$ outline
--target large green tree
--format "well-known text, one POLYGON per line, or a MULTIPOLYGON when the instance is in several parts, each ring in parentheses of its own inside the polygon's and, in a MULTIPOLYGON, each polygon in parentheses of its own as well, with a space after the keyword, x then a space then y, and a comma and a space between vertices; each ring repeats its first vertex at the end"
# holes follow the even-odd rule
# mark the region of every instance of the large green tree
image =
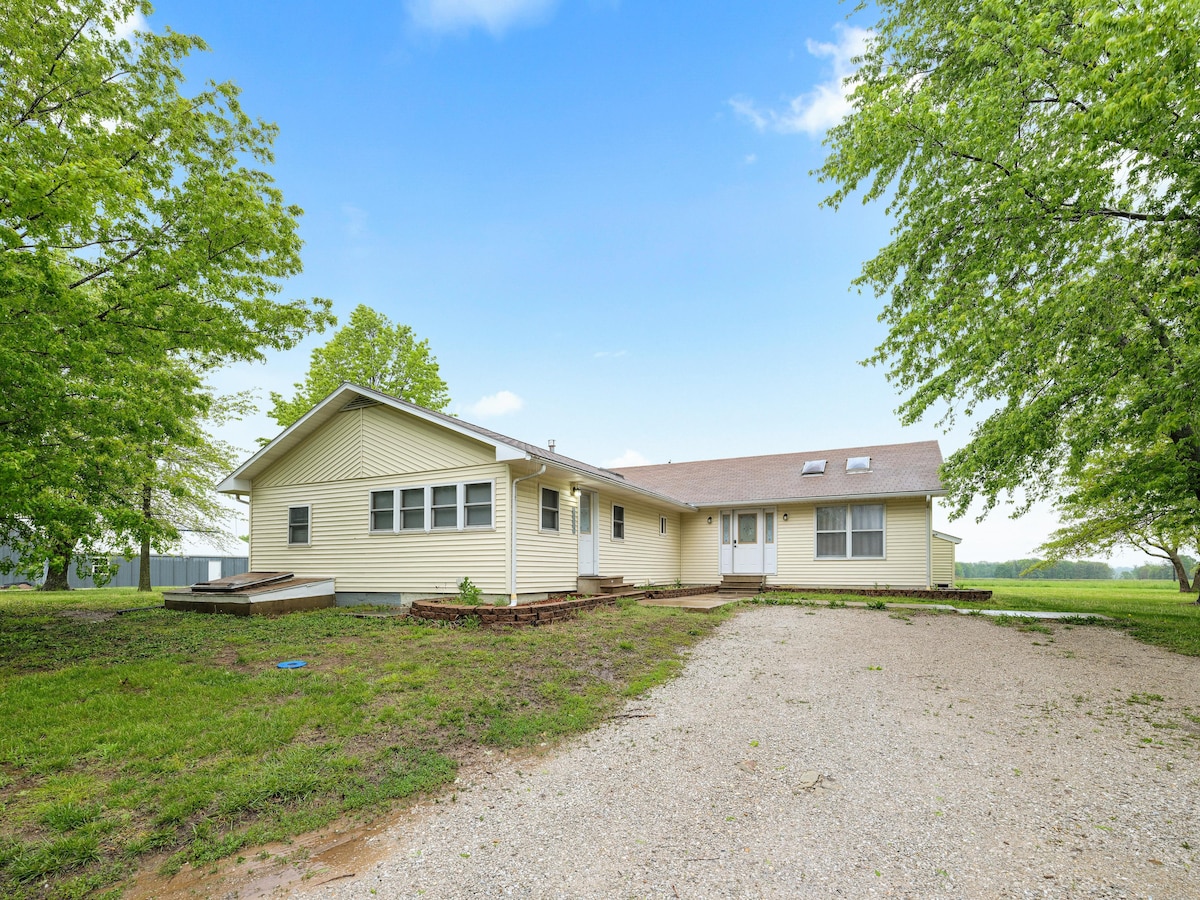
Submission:
POLYGON ((881 318, 890 331, 872 358, 906 395, 899 412, 908 424, 935 410, 947 425, 963 412, 980 417, 967 446, 949 455, 943 471, 955 515, 978 497, 986 511, 1006 495, 1026 502, 1054 495, 1059 476, 1078 474, 1103 448, 1124 447, 1126 461, 1153 452, 1156 482, 1169 490, 1172 509, 1193 508, 1200 495, 1200 315, 1196 282, 1200 258, 1200 1, 1039 0, 969 3, 941 0, 878 0, 879 21, 856 76, 851 112, 828 136, 829 155, 818 174, 834 187, 827 201, 836 208, 860 192, 866 202, 884 198, 895 225, 892 241, 865 265, 858 283, 887 298, 881 318))
POLYGON ((352 312, 348 324, 337 331, 326 344, 313 350, 309 369, 304 382, 294 384, 297 393, 290 400, 275 392, 270 394, 273 406, 269 414, 283 428, 293 423, 345 381, 375 389, 435 410, 442 410, 450 401, 447 385, 440 376, 437 361, 430 351, 427 339, 418 341, 410 326, 393 323, 385 316, 364 305, 359 305, 352 312))
POLYGON ((1039 549, 1047 554, 1050 562, 1097 552, 1106 554, 1125 546, 1169 562, 1182 592, 1200 588, 1200 583, 1192 584, 1192 571, 1184 551, 1200 547, 1200 507, 1172 482, 1161 478, 1161 473, 1172 466, 1159 463, 1159 454, 1173 455, 1173 447, 1165 443, 1127 456, 1112 449, 1098 455, 1079 473, 1070 478, 1056 504, 1062 524, 1039 549), (1181 495, 1186 503, 1179 507, 1181 495))
POLYGON ((138 474, 136 449, 171 443, 208 411, 210 401, 195 379, 178 374, 236 360, 262 359, 264 349, 288 349, 306 334, 332 321, 327 300, 277 300, 283 282, 300 271, 299 208, 286 203, 266 171, 276 128, 243 112, 234 84, 212 83, 185 95, 181 65, 189 52, 206 49, 202 40, 165 29, 125 36, 123 23, 151 8, 138 0, 83 0, 62 4, 9 0, 0 19, 0 398, 0 530, 17 537, 54 534, 51 564, 100 542, 138 518, 115 502, 138 474))

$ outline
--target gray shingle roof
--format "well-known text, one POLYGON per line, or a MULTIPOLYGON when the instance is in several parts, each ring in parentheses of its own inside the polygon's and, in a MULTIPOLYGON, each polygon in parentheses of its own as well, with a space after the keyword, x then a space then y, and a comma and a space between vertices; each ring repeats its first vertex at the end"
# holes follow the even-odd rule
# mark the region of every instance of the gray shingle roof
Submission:
POLYGON ((907 494, 944 494, 938 473, 943 458, 936 440, 901 444, 879 445, 784 454, 698 461, 616 469, 629 483, 700 506, 738 503, 907 494), (851 474, 846 472, 846 459, 869 455, 872 464, 869 472, 851 474), (801 471, 806 460, 827 460, 825 474, 802 476, 801 471))

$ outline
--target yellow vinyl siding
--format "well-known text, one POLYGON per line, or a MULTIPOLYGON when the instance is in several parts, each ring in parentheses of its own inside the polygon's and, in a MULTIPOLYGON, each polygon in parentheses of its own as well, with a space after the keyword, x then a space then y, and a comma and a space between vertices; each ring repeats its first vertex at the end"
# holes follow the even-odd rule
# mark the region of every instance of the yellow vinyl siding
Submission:
POLYGON ((946 540, 935 535, 932 539, 932 554, 933 580, 934 584, 947 584, 954 588, 955 578, 955 553, 956 545, 951 541, 946 540))
MULTIPOLYGON (((719 511, 706 509, 696 513, 685 513, 681 515, 681 579, 685 585, 716 584, 721 580, 719 569, 719 511), (709 515, 713 518, 712 524, 707 524, 709 515)), ((777 531, 780 526, 777 519, 777 531)))
POLYGON ((494 448, 389 407, 377 406, 340 413, 276 463, 254 482, 254 489, 295 484, 309 484, 476 466, 496 461, 494 448))
POLYGON ((678 513, 659 509, 641 502, 615 498, 601 491, 599 495, 598 537, 599 541, 600 572, 601 576, 623 576, 626 584, 670 584, 680 577, 680 517, 678 513), (614 540, 612 534, 612 508, 614 504, 624 507, 624 540, 614 540), (664 515, 667 519, 667 534, 660 534, 660 519, 664 515))
POLYGON ((338 592, 454 593, 461 577, 468 577, 487 594, 507 594, 507 466, 494 463, 487 466, 303 485, 287 485, 253 490, 251 540, 254 567, 260 570, 335 577, 338 592), (420 532, 374 533, 369 532, 369 493, 373 490, 465 482, 493 481, 493 528, 420 532), (287 546, 287 507, 311 504, 310 543, 306 548, 287 546))
POLYGON ((363 475, 367 477, 397 473, 420 472, 430 470, 444 470, 493 463, 496 457, 494 448, 415 417, 384 406, 362 409, 363 447, 363 475))
POLYGON ((577 522, 577 500, 570 493, 570 481, 549 472, 540 477, 520 482, 517 486, 517 590, 518 594, 574 591, 576 587, 578 571, 578 536, 572 524, 577 522), (557 532, 540 530, 541 492, 542 487, 559 491, 559 528, 557 532))
POLYGON ((254 480, 253 489, 280 485, 303 484, 357 478, 361 476, 362 445, 361 414, 358 410, 338 415, 268 469, 264 474, 254 480))
MULTIPOLYGON (((845 505, 841 503, 824 503, 780 505, 777 513, 778 574, 769 579, 772 583, 803 586, 916 588, 927 586, 928 517, 924 497, 885 501, 885 559, 815 559, 815 510, 818 505, 845 505), (786 512, 788 520, 782 521, 786 512)), ((873 502, 866 498, 851 504, 873 502)))

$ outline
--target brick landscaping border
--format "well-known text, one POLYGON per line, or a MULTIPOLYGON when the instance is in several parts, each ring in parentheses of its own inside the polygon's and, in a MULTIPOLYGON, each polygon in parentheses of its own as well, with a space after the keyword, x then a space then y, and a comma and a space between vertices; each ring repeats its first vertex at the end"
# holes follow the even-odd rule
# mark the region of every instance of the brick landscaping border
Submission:
POLYGON ((582 611, 615 604, 617 597, 609 595, 597 595, 589 597, 571 597, 556 601, 498 607, 483 605, 474 606, 436 601, 413 601, 410 611, 411 616, 429 620, 455 622, 471 618, 477 618, 482 626, 538 626, 570 618, 582 611))

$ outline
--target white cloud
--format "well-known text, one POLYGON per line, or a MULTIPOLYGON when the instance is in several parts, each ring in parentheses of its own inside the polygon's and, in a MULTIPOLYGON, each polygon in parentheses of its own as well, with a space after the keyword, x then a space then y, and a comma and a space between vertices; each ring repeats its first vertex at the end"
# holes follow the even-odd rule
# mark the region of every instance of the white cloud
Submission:
POLYGON ((855 68, 852 60, 863 53, 873 35, 869 30, 837 25, 837 40, 833 43, 807 41, 807 51, 817 58, 829 58, 832 62, 832 72, 827 80, 816 85, 813 89, 790 100, 785 110, 760 109, 751 99, 737 96, 728 102, 736 113, 760 131, 772 130, 781 133, 806 133, 813 137, 820 137, 832 126, 840 122, 850 110, 849 96, 854 87, 855 68))
POLYGON ((752 153, 746 155, 743 160, 745 165, 754 165, 757 161, 757 154, 752 153))
POLYGON ((558 0, 408 0, 406 5, 410 18, 418 27, 437 32, 458 32, 481 26, 495 37, 501 37, 511 26, 536 23, 549 15, 558 0))
POLYGON ((517 395, 507 390, 501 390, 495 394, 486 396, 467 407, 467 412, 471 415, 483 417, 494 417, 506 415, 521 410, 524 406, 524 400, 517 395))
POLYGON ((616 351, 598 351, 593 354, 594 359, 615 358, 624 357, 628 355, 628 351, 623 349, 616 351))
POLYGON ((649 465, 649 460, 644 457, 640 452, 632 449, 627 449, 622 455, 614 459, 608 461, 604 464, 605 468, 619 468, 649 465))
POLYGON ((129 17, 115 24, 113 37, 119 40, 132 38, 134 33, 138 31, 150 31, 149 26, 144 16, 140 10, 135 10, 129 17))

